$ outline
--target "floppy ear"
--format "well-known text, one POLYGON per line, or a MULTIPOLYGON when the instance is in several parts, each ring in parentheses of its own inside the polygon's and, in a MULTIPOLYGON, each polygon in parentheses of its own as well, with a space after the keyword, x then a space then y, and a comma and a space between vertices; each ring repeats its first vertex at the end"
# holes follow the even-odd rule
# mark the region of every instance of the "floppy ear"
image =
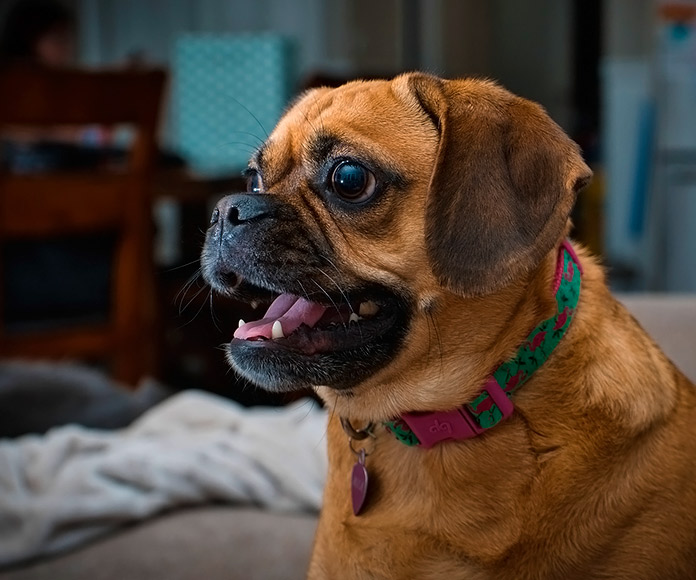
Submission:
POLYGON ((440 141, 429 189, 426 211, 426 245, 434 272, 443 285, 462 295, 480 295, 496 290, 532 270, 562 237, 578 191, 588 183, 592 173, 583 161, 576 144, 553 122, 539 105, 513 95, 492 82, 477 80, 448 81, 416 73, 409 78, 409 87, 438 129, 440 141))

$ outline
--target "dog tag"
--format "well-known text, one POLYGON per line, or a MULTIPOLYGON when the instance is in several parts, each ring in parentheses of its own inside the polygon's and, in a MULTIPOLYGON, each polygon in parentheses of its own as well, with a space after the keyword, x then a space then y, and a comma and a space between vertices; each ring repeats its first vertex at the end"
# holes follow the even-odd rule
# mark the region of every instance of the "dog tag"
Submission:
POLYGON ((355 516, 359 515, 364 505, 366 499, 368 486, 368 473, 365 464, 365 458, 366 454, 364 449, 360 449, 358 456, 358 460, 353 467, 351 477, 351 494, 353 511, 355 516))

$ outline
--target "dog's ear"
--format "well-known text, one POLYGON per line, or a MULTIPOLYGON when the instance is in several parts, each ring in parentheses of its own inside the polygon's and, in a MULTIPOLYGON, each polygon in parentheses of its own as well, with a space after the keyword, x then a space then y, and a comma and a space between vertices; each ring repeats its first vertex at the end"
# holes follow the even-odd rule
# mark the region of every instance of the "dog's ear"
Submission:
POLYGON ((513 95, 492 82, 477 80, 447 81, 423 74, 415 74, 408 77, 409 88, 439 131, 440 142, 430 183, 426 211, 426 243, 434 273, 443 285, 462 295, 478 295, 492 292, 530 271, 557 242, 563 234, 578 191, 588 183, 592 173, 583 161, 576 144, 553 122, 539 105, 513 95))

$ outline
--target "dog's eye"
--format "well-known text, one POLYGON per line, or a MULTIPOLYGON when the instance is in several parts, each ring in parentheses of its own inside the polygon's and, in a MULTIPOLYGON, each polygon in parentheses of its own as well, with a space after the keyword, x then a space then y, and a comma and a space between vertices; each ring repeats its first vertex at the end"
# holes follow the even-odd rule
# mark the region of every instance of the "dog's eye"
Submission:
POLYGON ((263 182, 260 174, 256 171, 251 170, 247 177, 247 192, 252 193, 263 193, 263 182))
POLYGON ((332 187, 335 193, 344 200, 356 203, 366 201, 374 194, 376 186, 376 181, 374 176, 371 172, 361 165, 352 161, 341 161, 334 169, 331 177, 332 187))

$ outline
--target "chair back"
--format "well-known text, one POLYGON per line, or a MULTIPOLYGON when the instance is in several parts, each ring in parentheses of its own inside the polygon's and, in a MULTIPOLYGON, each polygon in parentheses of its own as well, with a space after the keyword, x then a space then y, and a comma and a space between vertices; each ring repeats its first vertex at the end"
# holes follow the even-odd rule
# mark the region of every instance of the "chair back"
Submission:
MULTIPOLYGON (((0 136, 10 140, 21 131, 50 132, 61 126, 94 126, 101 129, 127 124, 133 136, 132 146, 118 167, 99 167, 83 170, 57 168, 37 173, 18 173, 0 165, 0 304, 7 282, 5 269, 10 249, 42 240, 50 246, 52 239, 106 233, 114 239, 108 287, 107 313, 101 322, 67 322, 63 325, 8 327, 8 308, 0 307, 0 357, 53 358, 108 361, 114 376, 132 385, 142 375, 153 371, 155 347, 154 333, 155 313, 151 205, 149 181, 156 151, 156 130, 165 77, 163 71, 94 72, 79 70, 63 70, 23 65, 0 66, 0 136)), ((37 289, 47 289, 56 281, 36 279, 37 289)))

